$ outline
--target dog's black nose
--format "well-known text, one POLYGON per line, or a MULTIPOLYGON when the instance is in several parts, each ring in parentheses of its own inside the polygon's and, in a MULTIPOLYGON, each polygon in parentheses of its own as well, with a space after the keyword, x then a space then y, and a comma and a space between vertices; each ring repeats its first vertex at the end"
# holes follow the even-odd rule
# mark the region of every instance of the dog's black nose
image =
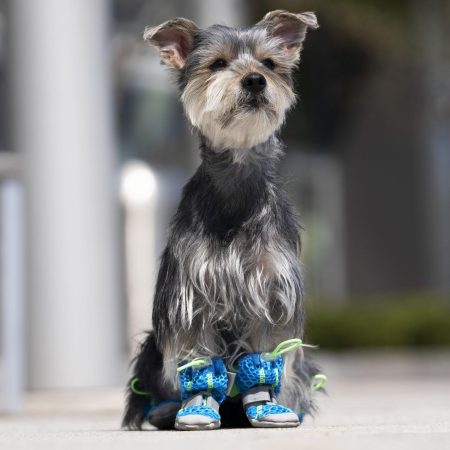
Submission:
POLYGON ((261 92, 265 87, 267 83, 264 76, 256 72, 252 72, 247 75, 243 78, 241 82, 244 89, 254 94, 261 92))

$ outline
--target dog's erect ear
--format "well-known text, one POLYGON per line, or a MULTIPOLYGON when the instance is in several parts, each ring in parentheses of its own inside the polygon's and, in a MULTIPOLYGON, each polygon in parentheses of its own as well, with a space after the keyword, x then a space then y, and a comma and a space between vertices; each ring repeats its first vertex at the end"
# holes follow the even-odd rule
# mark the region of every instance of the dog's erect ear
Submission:
POLYGON ((156 47, 160 52, 161 61, 168 66, 181 70, 184 66, 186 58, 192 48, 194 35, 198 28, 192 21, 182 18, 174 18, 155 27, 147 27, 144 32, 143 39, 156 47))
POLYGON ((302 43, 306 36, 307 29, 310 28, 315 29, 319 27, 315 13, 311 12, 307 12, 296 14, 281 10, 276 10, 266 14, 260 23, 262 24, 266 24, 270 32, 273 36, 278 38, 282 41, 284 50, 293 57, 298 56, 302 47, 302 43))

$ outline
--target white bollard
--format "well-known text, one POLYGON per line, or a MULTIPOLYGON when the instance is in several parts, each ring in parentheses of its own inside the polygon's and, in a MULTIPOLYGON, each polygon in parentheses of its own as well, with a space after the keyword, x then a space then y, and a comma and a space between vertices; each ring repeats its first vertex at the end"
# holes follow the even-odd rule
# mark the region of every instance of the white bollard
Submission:
POLYGON ((147 164, 141 161, 128 161, 123 169, 121 179, 121 198, 125 212, 125 250, 126 282, 128 305, 128 321, 127 328, 131 355, 135 354, 137 344, 142 340, 142 333, 152 327, 151 319, 152 303, 158 258, 156 240, 164 238, 158 234, 156 222, 158 189, 156 175, 147 164))
POLYGON ((21 407, 25 380, 25 295, 24 291, 25 281, 24 246, 25 227, 23 190, 19 180, 9 178, 0 183, 0 250, 0 269, 1 291, 0 295, 1 307, 0 316, 1 320, 0 327, 1 336, 2 376, 1 384, 2 398, 0 409, 12 413, 17 412, 21 407))
POLYGON ((118 212, 116 201, 116 169, 110 72, 110 51, 108 29, 110 3, 106 0, 15 0, 10 3, 11 78, 13 86, 12 96, 14 111, 13 146, 24 155, 24 175, 28 208, 29 326, 29 386, 35 388, 64 388, 108 385, 121 382, 125 374, 123 330, 120 315, 120 290, 118 212))

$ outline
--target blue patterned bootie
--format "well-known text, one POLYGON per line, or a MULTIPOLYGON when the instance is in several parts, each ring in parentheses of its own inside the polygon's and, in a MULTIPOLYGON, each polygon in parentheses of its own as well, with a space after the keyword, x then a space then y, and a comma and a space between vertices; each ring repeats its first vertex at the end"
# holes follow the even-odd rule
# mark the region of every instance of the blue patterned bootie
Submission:
POLYGON ((225 400, 228 382, 226 367, 223 361, 220 358, 215 357, 211 358, 199 358, 185 364, 178 368, 180 381, 182 405, 176 416, 175 427, 180 430, 207 430, 219 428, 220 424, 219 406, 225 400))
POLYGON ((254 427, 297 427, 300 423, 299 416, 290 409, 276 403, 276 397, 279 393, 281 388, 281 381, 284 363, 281 354, 285 352, 276 351, 269 353, 254 353, 245 355, 238 360, 238 369, 236 377, 236 384, 240 394, 241 393, 243 405, 248 419, 254 427))

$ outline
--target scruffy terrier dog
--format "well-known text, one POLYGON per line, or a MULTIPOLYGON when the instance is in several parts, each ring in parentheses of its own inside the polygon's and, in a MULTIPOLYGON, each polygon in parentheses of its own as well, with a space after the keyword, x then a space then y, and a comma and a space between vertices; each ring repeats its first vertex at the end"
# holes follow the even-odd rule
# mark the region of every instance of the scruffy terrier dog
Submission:
POLYGON ((182 200, 172 222, 167 246, 162 256, 153 308, 154 330, 147 335, 134 362, 134 375, 130 382, 123 426, 138 430, 146 420, 160 428, 175 428, 183 430, 215 429, 222 425, 268 427, 295 427, 312 408, 311 380, 318 371, 305 359, 302 350, 283 355, 288 350, 300 346, 304 319, 302 274, 299 260, 300 240, 297 216, 287 198, 277 174, 278 161, 283 154, 277 134, 296 98, 293 88, 292 73, 298 64, 307 29, 318 27, 315 14, 310 12, 298 14, 279 10, 268 13, 259 23, 248 29, 234 29, 219 24, 201 30, 190 20, 177 18, 145 30, 144 39, 159 50, 161 59, 176 75, 185 111, 200 142, 202 162, 196 173, 184 188, 182 200))

